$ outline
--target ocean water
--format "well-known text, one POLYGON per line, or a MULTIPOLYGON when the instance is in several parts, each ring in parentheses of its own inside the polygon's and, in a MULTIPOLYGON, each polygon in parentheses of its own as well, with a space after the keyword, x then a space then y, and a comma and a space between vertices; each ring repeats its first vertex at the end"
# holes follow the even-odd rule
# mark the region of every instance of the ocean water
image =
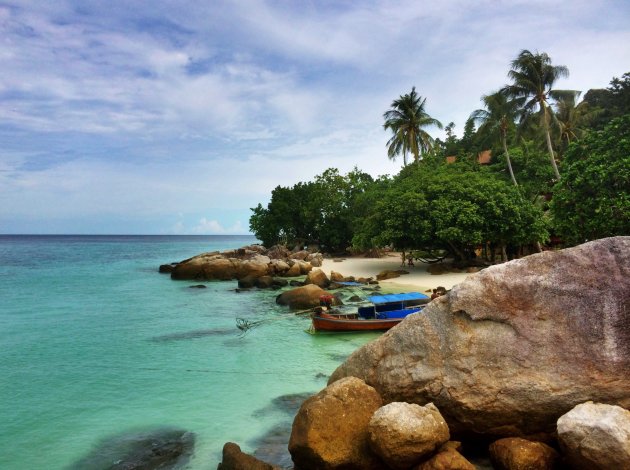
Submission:
POLYGON ((199 282, 174 281, 157 271, 160 264, 178 261, 203 252, 235 248, 256 242, 249 236, 0 236, 0 469, 36 469, 103 468, 89 457, 105 439, 164 428, 182 429, 195 434, 194 452, 184 469, 214 469, 220 460, 223 443, 233 440, 244 450, 285 463, 287 457, 263 451, 273 442, 284 441, 293 417, 284 407, 295 393, 305 397, 324 388, 328 376, 354 349, 378 336, 374 333, 312 336, 304 332, 310 321, 274 304, 277 292, 257 290, 235 293, 236 281, 205 283, 206 289, 189 288, 199 282), (244 334, 236 326, 236 317, 262 322, 244 334))

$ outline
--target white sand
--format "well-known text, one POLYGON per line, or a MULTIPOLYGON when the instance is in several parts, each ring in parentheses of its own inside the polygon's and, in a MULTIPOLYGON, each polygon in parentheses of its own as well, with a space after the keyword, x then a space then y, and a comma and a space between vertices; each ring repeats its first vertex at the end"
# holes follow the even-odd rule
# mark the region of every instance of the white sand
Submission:
POLYGON ((348 257, 337 263, 332 259, 324 259, 321 269, 329 276, 332 270, 344 276, 365 277, 371 277, 375 279, 377 274, 384 270, 407 270, 410 274, 404 274, 397 278, 384 281, 379 281, 383 287, 389 287, 403 291, 410 291, 430 292, 434 288, 442 286, 448 289, 461 282, 471 274, 465 273, 452 273, 437 275, 433 275, 427 272, 428 264, 415 261, 415 266, 401 266, 401 258, 399 253, 389 253, 380 258, 348 257))

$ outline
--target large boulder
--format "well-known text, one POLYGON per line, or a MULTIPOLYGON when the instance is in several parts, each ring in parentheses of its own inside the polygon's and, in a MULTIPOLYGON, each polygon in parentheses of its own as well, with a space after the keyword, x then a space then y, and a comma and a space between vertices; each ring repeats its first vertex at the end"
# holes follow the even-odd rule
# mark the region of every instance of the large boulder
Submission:
POLYGON ((276 298, 276 303, 288 306, 292 309, 305 309, 315 307, 320 305, 320 296, 329 294, 325 290, 314 284, 310 284, 286 291, 280 294, 276 298))
POLYGON ((313 267, 321 267, 323 263, 323 258, 322 254, 318 252, 319 253, 312 253, 307 256, 306 259, 313 267))
POLYGON ((379 408, 372 417, 369 423, 368 429, 371 449, 380 456, 385 463, 394 470, 405 470, 420 462, 449 440, 450 436, 448 428, 438 409, 431 403, 423 407, 416 404, 394 402, 379 408))
POLYGON ((322 288, 327 288, 330 284, 330 280, 326 274, 320 269, 316 269, 309 272, 306 277, 304 281, 305 285, 314 284, 322 288))
POLYGON ((171 272, 171 278, 177 280, 230 280, 235 278, 237 270, 235 262, 228 258, 225 258, 220 255, 216 255, 208 256, 200 255, 177 264, 171 272))
POLYGON ((560 418, 557 423, 558 439, 566 459, 572 469, 581 470, 630 469, 630 411, 621 407, 589 402, 577 406, 560 418))
POLYGON ((378 391, 386 402, 403 401, 422 405, 433 401, 448 422, 451 433, 474 433, 500 437, 522 437, 555 432, 557 419, 576 405, 591 400, 630 407, 630 237, 616 237, 599 240, 557 252, 545 252, 491 267, 470 276, 447 294, 433 301, 419 314, 410 316, 383 336, 357 350, 332 375, 329 384, 346 376, 359 377, 378 391))
POLYGON ((556 468, 560 457, 556 450, 544 443, 540 442, 531 441, 521 438, 515 437, 499 439, 491 444, 489 450, 491 460, 495 470, 552 470, 556 468))
POLYGON ((294 420, 289 445, 289 450, 296 468, 303 470, 329 470, 340 468, 351 470, 375 470, 383 468, 382 462, 370 451, 368 443, 368 424, 373 414, 382 404, 381 398, 375 390, 357 378, 349 377, 332 384, 303 403, 294 420))
POLYGON ((271 265, 270 269, 272 270, 274 274, 281 275, 282 275, 288 271, 289 271, 290 267, 290 266, 286 261, 278 259, 271 259, 271 265))

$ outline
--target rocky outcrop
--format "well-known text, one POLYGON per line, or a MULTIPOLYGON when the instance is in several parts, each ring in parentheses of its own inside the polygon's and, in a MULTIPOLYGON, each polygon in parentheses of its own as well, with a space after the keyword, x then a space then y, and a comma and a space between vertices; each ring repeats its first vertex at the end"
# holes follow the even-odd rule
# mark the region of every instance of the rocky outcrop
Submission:
POLYGON ((491 444, 489 450, 492 463, 495 470, 527 470, 531 469, 542 470, 552 470, 557 467, 559 460, 559 454, 551 447, 544 443, 531 441, 516 437, 517 438, 505 438, 498 440, 491 444))
POLYGON ((449 429, 439 411, 434 405, 430 403, 424 407, 414 404, 394 402, 379 408, 372 417, 368 426, 370 445, 371 449, 391 468, 397 470, 405 470, 420 462, 449 440, 449 429))
POLYGON ((329 294, 325 290, 314 284, 310 284, 304 286, 298 287, 282 293, 276 297, 276 303, 280 305, 284 305, 288 306, 292 309, 306 309, 318 306, 320 305, 320 296, 329 294))
POLYGON ((338 468, 351 469, 375 470, 384 468, 381 462, 369 449, 367 427, 372 415, 382 404, 381 398, 375 390, 358 379, 351 377, 336 382, 304 402, 294 420, 289 445, 289 450, 296 468, 303 470, 326 470, 338 468))
POLYGON ((239 446, 234 443, 229 442, 224 445, 222 461, 218 466, 217 470, 281 470, 280 468, 261 461, 250 455, 242 452, 239 446))
POLYGON ((583 470, 625 469, 630 468, 630 411, 621 407, 589 402, 579 405, 561 417, 557 423, 558 438, 561 448, 566 459, 572 469, 583 470))
POLYGON ((401 401, 423 405, 431 401, 440 409, 452 433, 474 433, 502 437, 525 436, 555 432, 557 419, 576 405, 591 400, 630 407, 630 237, 613 237, 556 252, 545 252, 491 267, 470 276, 447 294, 431 302, 421 314, 409 316, 400 324, 376 340, 355 351, 331 376, 329 384, 348 376, 357 376, 376 389, 386 402, 401 401))
POLYGON ((258 278, 264 276, 280 276, 289 277, 307 274, 315 265, 321 266, 322 254, 308 252, 293 254, 284 247, 276 246, 268 250, 259 245, 252 245, 247 247, 221 252, 212 252, 204 253, 178 263, 160 266, 160 272, 170 273, 172 279, 181 280, 223 280, 242 279, 248 277, 258 278))

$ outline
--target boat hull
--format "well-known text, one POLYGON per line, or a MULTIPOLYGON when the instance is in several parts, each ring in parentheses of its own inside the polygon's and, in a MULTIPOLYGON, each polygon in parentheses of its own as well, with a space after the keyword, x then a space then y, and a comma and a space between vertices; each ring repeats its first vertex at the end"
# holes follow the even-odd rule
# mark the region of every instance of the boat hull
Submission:
POLYGON ((403 320, 403 318, 381 319, 358 319, 336 318, 332 316, 324 316, 314 315, 312 318, 312 326, 315 331, 333 331, 337 332, 352 331, 385 331, 395 326, 403 320))

